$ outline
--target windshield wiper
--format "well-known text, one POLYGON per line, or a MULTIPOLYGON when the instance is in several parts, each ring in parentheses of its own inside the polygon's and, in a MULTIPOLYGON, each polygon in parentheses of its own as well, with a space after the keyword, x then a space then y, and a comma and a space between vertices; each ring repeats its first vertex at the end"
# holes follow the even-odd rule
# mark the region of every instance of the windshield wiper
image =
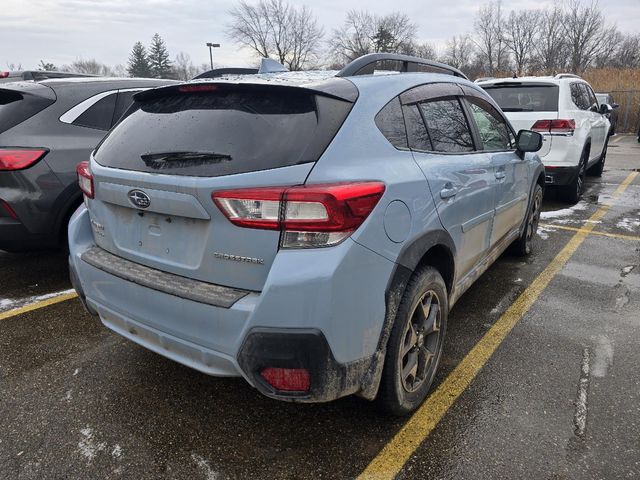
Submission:
POLYGON ((150 153, 141 155, 141 157, 147 167, 154 169, 158 169, 177 168, 189 166, 194 166, 219 163, 223 161, 232 161, 231 155, 213 152, 180 151, 182 152, 170 152, 150 153))

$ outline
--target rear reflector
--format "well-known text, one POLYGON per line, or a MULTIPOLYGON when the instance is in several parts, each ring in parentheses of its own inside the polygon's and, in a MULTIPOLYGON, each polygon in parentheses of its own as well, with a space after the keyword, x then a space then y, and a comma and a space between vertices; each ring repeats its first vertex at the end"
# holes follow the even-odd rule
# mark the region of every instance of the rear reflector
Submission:
POLYGON ((42 158, 44 157, 48 150, 44 149, 12 148, 0 148, 0 171, 11 171, 24 169, 30 167, 42 158))
POLYGON ((261 371, 261 376, 275 389, 280 391, 301 392, 307 392, 310 388, 310 375, 307 369, 270 368, 269 368, 266 368, 261 371))
POLYGON ((211 197, 223 213, 231 222, 240 227, 283 231, 281 242, 282 248, 307 248, 331 246, 340 243, 362 224, 376 205, 384 192, 385 186, 380 182, 361 182, 359 183, 343 183, 231 190, 214 192, 211 197))
POLYGON ((90 171, 88 161, 83 161, 78 164, 76 168, 76 174, 77 172, 79 186, 86 197, 93 199, 94 197, 94 190, 93 177, 90 171))
POLYGON ((0 71, 0 78, 8 78, 10 73, 11 72, 6 71, 2 71, 1 73, 0 71))
POLYGON ((7 213, 9 217, 13 218, 14 220, 18 220, 18 218, 15 212, 7 202, 3 200, 0 200, 0 216, 3 216, 1 215, 3 211, 7 213))
POLYGON ((539 120, 535 122, 531 129, 532 130, 541 133, 573 134, 575 130, 576 126, 574 119, 554 119, 550 120, 539 120))

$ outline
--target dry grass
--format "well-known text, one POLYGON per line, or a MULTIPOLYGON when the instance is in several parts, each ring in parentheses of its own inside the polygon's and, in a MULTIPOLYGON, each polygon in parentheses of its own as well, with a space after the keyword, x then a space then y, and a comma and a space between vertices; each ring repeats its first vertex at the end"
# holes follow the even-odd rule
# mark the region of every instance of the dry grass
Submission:
POLYGON ((630 90, 640 90, 640 69, 628 69, 624 70, 610 69, 593 69, 584 73, 582 77, 589 82, 596 91, 601 92, 625 91, 630 90))
POLYGON ((625 70, 607 69, 593 69, 584 73, 582 77, 590 83, 596 92, 611 92, 615 100, 620 106, 618 112, 618 132, 637 132, 640 121, 640 69, 629 69, 625 70))

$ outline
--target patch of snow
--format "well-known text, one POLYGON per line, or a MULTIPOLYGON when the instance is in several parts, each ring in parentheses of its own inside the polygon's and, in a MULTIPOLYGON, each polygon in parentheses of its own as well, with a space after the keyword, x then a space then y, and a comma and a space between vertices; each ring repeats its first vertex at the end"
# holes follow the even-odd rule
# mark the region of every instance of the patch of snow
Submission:
POLYGON ((89 427, 86 427, 80 430, 82 437, 78 444, 78 448, 81 454, 90 461, 92 461, 100 451, 104 451, 107 446, 105 442, 96 442, 94 439, 94 433, 93 429, 89 427))
POLYGON ((635 265, 631 265, 623 267, 622 271, 623 275, 628 275, 635 267, 635 265))
POLYGON ((214 471, 207 460, 201 456, 194 453, 191 456, 191 457, 198 467, 204 474, 206 480, 216 480, 218 477, 218 473, 214 471))
POLYGON ((73 373, 73 376, 75 376, 80 372, 80 368, 76 368, 73 373))
POLYGON ((630 232, 636 232, 640 226, 640 220, 638 220, 630 218, 623 218, 623 219, 617 222, 616 226, 619 228, 626 230, 630 232))
POLYGON ((537 233, 540 238, 546 241, 549 237, 549 233, 555 232, 558 230, 551 227, 543 226, 539 225, 537 229, 537 233))
POLYGON ((72 390, 68 390, 65 394, 62 400, 69 402, 72 400, 72 390))
POLYGON ((545 220, 550 219, 560 218, 570 216, 576 212, 585 210, 588 208, 588 204, 584 200, 571 207, 559 210, 547 211, 541 212, 540 218, 545 220))
POLYGON ((118 444, 116 444, 112 450, 111 454, 113 458, 118 459, 120 459, 122 455, 123 451, 122 447, 118 444))
POLYGON ((72 289, 65 290, 42 295, 34 296, 18 299, 6 299, 0 298, 0 311, 4 311, 24 306, 41 301, 72 293, 76 290, 72 289))

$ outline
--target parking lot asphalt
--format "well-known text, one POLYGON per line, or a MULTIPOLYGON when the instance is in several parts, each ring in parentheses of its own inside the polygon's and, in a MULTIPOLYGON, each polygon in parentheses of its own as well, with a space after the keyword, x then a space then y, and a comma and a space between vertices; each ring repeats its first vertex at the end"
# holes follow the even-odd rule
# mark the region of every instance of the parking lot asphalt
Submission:
POLYGON ((441 398, 442 415, 427 428, 423 418, 401 419, 381 415, 374 404, 354 397, 317 405, 294 405, 266 399, 240 379, 212 378, 172 362, 110 333, 83 310, 76 298, 28 311, 14 310, 70 288, 65 255, 52 252, 26 255, 0 254, 0 325, 0 479, 81 478, 205 478, 353 478, 364 472, 371 477, 430 478, 640 478, 640 274, 640 173, 640 145, 629 135, 611 139, 605 172, 601 178, 589 177, 584 200, 572 208, 557 201, 553 191, 547 191, 535 253, 525 260, 504 254, 460 300, 451 313, 445 352, 431 398, 441 398), (459 374, 460 366, 473 365, 472 373, 456 395, 441 392, 459 374), (494 342, 495 352, 476 348, 500 330, 504 335, 494 342), (517 310, 522 301, 531 306, 517 310), (510 319, 509 330, 500 326, 510 319))

